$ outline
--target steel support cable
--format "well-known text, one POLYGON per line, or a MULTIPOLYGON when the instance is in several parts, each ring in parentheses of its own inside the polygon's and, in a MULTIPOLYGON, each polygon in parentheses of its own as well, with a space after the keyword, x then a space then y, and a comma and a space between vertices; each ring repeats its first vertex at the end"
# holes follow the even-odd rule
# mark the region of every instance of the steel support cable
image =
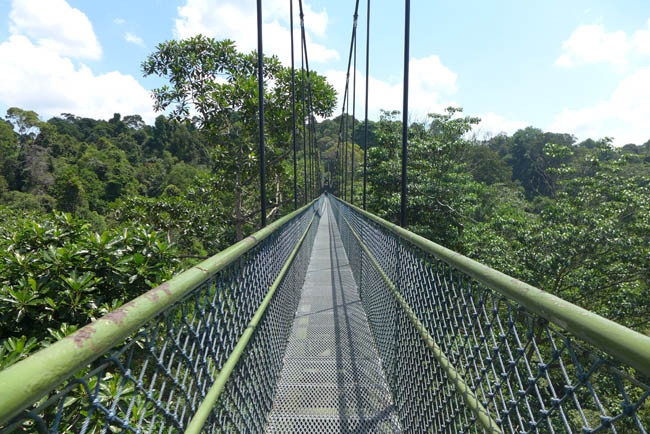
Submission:
MULTIPOLYGON (((305 110, 305 81, 304 58, 304 52, 301 48, 301 83, 302 117, 302 124, 303 154, 303 159, 304 177, 303 181, 304 185, 304 203, 307 203, 308 199, 308 195, 307 191, 308 187, 307 184, 308 180, 307 175, 307 163, 306 140, 305 110)), ((301 31, 301 46, 302 47, 304 35, 301 31)))
POLYGON ((309 81, 308 79, 309 96, 309 100, 311 108, 312 124, 312 153, 313 169, 314 195, 316 196, 319 194, 318 189, 318 179, 319 175, 318 168, 318 152, 316 138, 317 133, 316 130, 316 119, 312 103, 313 97, 313 92, 309 81))
POLYGON ((349 120, 350 122, 349 106, 350 96, 348 90, 348 97, 346 100, 345 114, 344 121, 344 157, 345 179, 345 187, 344 198, 349 199, 348 195, 349 178, 348 174, 349 166, 348 157, 349 159, 349 151, 348 147, 349 137, 349 120))
POLYGON ((302 48, 305 61, 306 76, 307 88, 304 103, 307 107, 306 112, 307 122, 305 126, 305 135, 306 141, 305 158, 308 158, 307 169, 305 182, 307 182, 309 186, 307 190, 311 199, 313 195, 313 186, 312 175, 313 171, 312 164, 312 126, 311 105, 309 102, 309 64, 307 59, 307 55, 304 27, 302 23, 302 19, 301 17, 302 36, 303 34, 302 43, 302 48))
POLYGON ((318 172, 317 170, 318 179, 317 177, 318 183, 318 190, 319 194, 321 194, 324 184, 323 175, 324 177, 324 167, 322 159, 322 152, 319 145, 318 146, 318 142, 316 142, 316 148, 317 162, 318 172))
POLYGON ((311 116, 308 101, 308 93, 309 95, 308 84, 306 86, 306 102, 307 106, 306 113, 306 128, 305 135, 306 133, 307 153, 307 164, 308 186, 308 200, 312 200, 313 196, 312 173, 312 158, 311 139, 312 141, 311 132, 311 116))
POLYGON ((408 132, 408 100, 409 78, 409 57, 410 23, 410 0, 405 0, 405 26, 404 49, 404 77, 403 102, 402 125, 402 152, 401 171, 401 202, 400 225, 406 227, 407 180, 407 154, 408 132))
POLYGON ((351 105, 348 103, 349 99, 344 102, 343 117, 343 199, 348 199, 348 107, 351 105))
MULTIPOLYGON (((306 70, 307 90, 306 100, 307 106, 306 116, 308 117, 306 126, 305 135, 308 139, 309 161, 308 166, 309 188, 308 190, 311 198, 313 195, 313 150, 312 143, 313 133, 312 129, 313 125, 313 119, 311 111, 310 76, 307 51, 306 46, 306 37, 304 25, 304 17, 301 0, 299 0, 301 27, 301 48, 306 70)), ((305 100, 303 100, 303 104, 305 104, 305 100)))
MULTIPOLYGON (((318 153, 316 141, 316 121, 315 116, 313 112, 313 106, 311 107, 312 119, 312 154, 313 168, 314 196, 317 196, 319 193, 318 188, 319 190, 318 182, 319 170, 318 153)), ((311 86, 309 86, 309 94, 311 100, 312 96, 311 86)))
POLYGON ((261 227, 266 226, 266 208, 265 163, 265 144, 264 121, 264 83, 263 60, 263 45, 262 22, 262 11, 261 0, 257 0, 257 12, 258 66, 258 97, 259 119, 259 142, 260 164, 260 191, 261 213, 261 227))
MULTIPOLYGON (((339 141, 342 151, 344 151, 345 124, 345 104, 348 96, 349 74, 346 78, 346 84, 344 90, 343 101, 340 120, 339 133, 339 141)), ((347 190, 345 180, 345 175, 344 154, 342 154, 340 163, 341 171, 340 175, 342 188, 339 189, 344 197, 347 190)))
POLYGON ((313 118, 312 125, 312 151, 313 171, 313 175, 314 197, 318 196, 319 192, 318 181, 318 154, 316 142, 316 120, 312 113, 313 118))
POLYGON ((302 0, 299 0, 300 17, 301 25, 301 41, 304 54, 304 60, 307 78, 307 92, 309 124, 308 122, 309 129, 310 145, 310 193, 314 194, 314 187, 313 182, 314 174, 313 159, 314 143, 313 143, 315 131, 313 112, 312 93, 310 78, 310 73, 307 48, 306 43, 306 35, 304 23, 304 17, 302 0))
POLYGON ((311 73, 308 62, 308 54, 306 50, 306 58, 307 72, 308 98, 312 123, 312 150, 314 193, 314 197, 318 196, 318 178, 319 174, 318 169, 318 153, 316 137, 317 136, 316 127, 316 119, 313 102, 314 98, 314 93, 311 84, 311 73))
MULTIPOLYGON (((316 121, 314 112, 313 107, 313 93, 310 80, 308 78, 308 93, 309 97, 311 118, 312 122, 311 126, 312 132, 312 163, 313 189, 314 196, 318 195, 318 171, 317 153, 316 144, 316 121)), ((309 75, 309 69, 308 71, 308 77, 309 75)))
POLYGON ((348 141, 350 138, 349 127, 350 129, 350 100, 349 95, 345 105, 345 120, 343 128, 343 137, 345 145, 345 156, 344 160, 345 174, 345 191, 343 194, 343 199, 348 199, 348 168, 350 167, 348 164, 348 154, 349 156, 348 147, 348 141))
MULTIPOLYGON (((344 109, 345 105, 345 101, 347 97, 347 79, 346 82, 346 86, 344 92, 342 109, 340 118, 339 133, 339 146, 343 152, 343 143, 344 125, 345 113, 344 109)), ((338 161, 340 182, 339 191, 339 195, 342 196, 345 191, 344 180, 344 174, 343 155, 341 151, 340 156, 340 161, 338 161)))
MULTIPOLYGON (((311 111, 309 103, 309 86, 308 69, 306 65, 307 73, 307 136, 307 150, 309 158, 308 160, 309 192, 309 200, 313 199, 313 160, 312 137, 312 120, 311 111)), ((306 51, 305 53, 305 61, 306 59, 306 51)))
POLYGON ((364 147, 363 177, 363 209, 366 210, 367 170, 367 159, 368 137, 368 102, 369 80, 369 51, 370 29, 370 0, 367 0, 367 21, 366 47, 365 90, 365 118, 364 147))
POLYGON ((347 95, 345 111, 344 126, 344 138, 345 152, 344 156, 345 178, 345 189, 344 198, 349 199, 348 195, 349 179, 348 173, 349 169, 349 149, 348 145, 349 141, 350 111, 349 113, 350 98, 349 89, 347 95))
POLYGON ((339 145, 341 149, 340 160, 339 164, 340 168, 340 181, 339 194, 344 195, 346 190, 344 176, 344 153, 343 155, 344 147, 343 141, 344 139, 344 132, 345 110, 345 101, 347 97, 347 88, 348 90, 347 79, 346 81, 346 85, 344 90, 343 101, 341 112, 339 130, 339 145))
POLYGON ((355 159, 355 131, 356 109, 356 75, 357 69, 356 65, 357 53, 356 30, 358 18, 355 14, 354 19, 355 36, 354 41, 353 55, 354 59, 353 79, 352 94, 352 123, 351 146, 351 183, 350 202, 354 204, 354 181, 355 159))
MULTIPOLYGON (((351 37, 346 76, 346 82, 342 107, 342 118, 340 131, 344 133, 345 147, 345 155, 342 159, 343 167, 343 182, 344 186, 343 191, 343 197, 347 197, 347 132, 345 129, 344 125, 347 125, 346 106, 346 102, 349 107, 349 100, 348 95, 350 71, 352 60, 353 46, 356 36, 356 26, 357 22, 354 18, 351 37)), ((357 17, 358 15, 359 0, 356 0, 353 17, 357 17)))
MULTIPOLYGON (((313 137, 313 118, 308 102, 308 121, 307 125, 308 131, 308 141, 309 163, 310 195, 310 199, 314 197, 314 160, 313 137)), ((309 99, 309 84, 307 93, 309 99)))
MULTIPOLYGON (((344 151, 343 147, 342 124, 341 122, 341 131, 339 134, 339 141, 340 147, 338 167, 339 175, 339 195, 342 196, 343 194, 344 181, 343 176, 343 151, 344 151)), ((343 117, 340 118, 343 119, 343 117)))
MULTIPOLYGON (((344 116, 344 112, 343 107, 341 112, 339 129, 338 140, 340 150, 339 155, 340 160, 338 162, 339 180, 340 184, 338 189, 339 191, 339 195, 343 196, 344 188, 344 181, 343 168, 344 170, 343 161, 343 134, 344 116)), ((344 90, 344 99, 345 101, 346 94, 344 90)))
POLYGON ((293 160, 293 173, 294 195, 294 209, 298 209, 297 182, 297 178, 296 135, 296 112, 295 89, 295 77, 294 54, 294 43, 293 20, 293 0, 290 0, 290 26, 291 48, 291 89, 292 111, 292 124, 293 160))
POLYGON ((340 136, 339 134, 338 138, 335 157, 334 178, 334 182, 336 182, 336 190, 335 190, 337 195, 340 195, 340 184, 339 180, 340 168, 339 158, 340 144, 340 136))

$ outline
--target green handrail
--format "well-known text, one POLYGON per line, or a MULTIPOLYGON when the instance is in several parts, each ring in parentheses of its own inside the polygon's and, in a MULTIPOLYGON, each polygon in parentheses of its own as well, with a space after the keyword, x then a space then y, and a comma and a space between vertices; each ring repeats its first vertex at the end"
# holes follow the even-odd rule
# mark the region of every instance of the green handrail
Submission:
POLYGON ((212 276, 253 248, 280 228, 287 222, 307 209, 315 203, 317 199, 279 219, 257 232, 198 264, 125 304, 63 339, 0 372, 0 425, 5 424, 24 409, 30 406, 80 369, 100 357, 147 322, 170 307, 212 276))
POLYGON ((285 263, 281 270, 241 337, 236 344, 234 348, 196 412, 185 430, 185 434, 200 434, 207 419, 244 351, 257 326, 262 318, 276 291, 292 263, 309 231, 316 217, 316 213, 314 213, 307 227, 285 263))
POLYGON ((630 329, 528 284, 491 268, 435 243, 336 197, 336 199, 360 214, 396 235, 455 268, 463 272, 509 299, 515 301, 527 309, 598 348, 616 360, 627 364, 650 378, 650 337, 630 329))

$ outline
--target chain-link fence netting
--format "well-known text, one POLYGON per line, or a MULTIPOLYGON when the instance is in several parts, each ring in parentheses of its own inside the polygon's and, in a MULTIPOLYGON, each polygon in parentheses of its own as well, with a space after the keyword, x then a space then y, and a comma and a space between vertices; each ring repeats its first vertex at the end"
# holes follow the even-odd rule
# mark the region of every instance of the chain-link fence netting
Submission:
POLYGON ((645 433, 650 426, 650 390, 648 378, 633 368, 617 361, 615 357, 576 338, 562 328, 478 281, 420 247, 398 236, 389 228, 334 198, 331 203, 362 299, 403 430, 407 432, 434 432, 439 433, 482 432, 485 428, 510 433, 645 433), (478 405, 471 409, 472 396, 478 405))
POLYGON ((228 263, 191 290, 181 299, 147 322, 135 332, 72 376, 6 425, 0 428, 2 432, 146 433, 181 432, 185 429, 276 279, 303 235, 307 232, 301 245, 280 283, 203 428, 208 432, 261 432, 272 404, 275 385, 299 296, 320 214, 322 198, 293 217, 253 247, 228 263))

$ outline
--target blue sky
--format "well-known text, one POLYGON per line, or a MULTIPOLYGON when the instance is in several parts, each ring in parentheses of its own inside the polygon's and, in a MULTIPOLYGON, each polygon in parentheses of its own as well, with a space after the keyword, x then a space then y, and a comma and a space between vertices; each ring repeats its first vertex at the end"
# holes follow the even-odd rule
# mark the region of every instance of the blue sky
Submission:
MULTIPOLYGON (((571 133, 579 138, 612 136, 619 145, 631 142, 641 144, 650 138, 650 2, 639 0, 613 1, 588 1, 584 0, 533 2, 513 1, 446 1, 412 0, 410 118, 421 119, 428 113, 454 104, 483 119, 477 134, 488 135, 532 125, 547 130, 571 133)), ((139 64, 161 41, 202 33, 219 38, 233 38, 243 51, 255 48, 255 2, 251 0, 149 0, 100 2, 88 0, 0 0, 0 111, 12 106, 35 110, 45 118, 64 112, 107 119, 115 111, 123 114, 140 113, 150 122, 154 118, 149 90, 163 83, 160 79, 141 77, 139 64)), ((374 1, 371 6, 370 114, 377 119, 379 109, 400 109, 403 47, 403 1, 374 1)), ((309 0, 305 2, 311 68, 325 74, 340 91, 343 87, 354 1, 309 0)), ((265 52, 278 54, 283 61, 289 61, 288 10, 289 0, 265 0, 265 52)), ((357 113, 362 114, 366 21, 366 0, 360 0, 357 113)))

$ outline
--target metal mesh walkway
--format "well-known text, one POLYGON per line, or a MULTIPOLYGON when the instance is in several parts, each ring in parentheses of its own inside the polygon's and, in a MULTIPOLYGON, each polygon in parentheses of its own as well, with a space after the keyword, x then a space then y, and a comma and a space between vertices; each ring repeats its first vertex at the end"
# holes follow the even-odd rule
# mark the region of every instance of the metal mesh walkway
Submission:
POLYGON ((327 202, 327 210, 320 222, 299 304, 290 335, 267 432, 400 432, 399 425, 366 317, 337 226, 327 202))

